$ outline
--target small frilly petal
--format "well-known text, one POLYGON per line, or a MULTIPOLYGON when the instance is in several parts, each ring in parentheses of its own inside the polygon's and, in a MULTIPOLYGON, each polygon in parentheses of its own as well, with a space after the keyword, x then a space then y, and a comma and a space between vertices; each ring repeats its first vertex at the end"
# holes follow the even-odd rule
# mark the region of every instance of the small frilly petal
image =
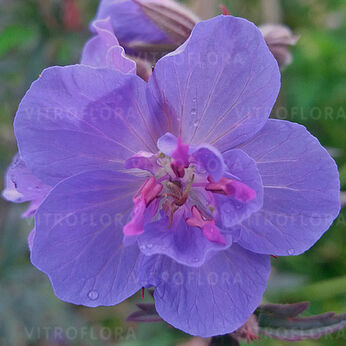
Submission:
POLYGON ((166 256, 156 256, 148 257, 146 265, 143 269, 143 285, 147 284, 155 286, 154 297, 157 312, 167 323, 189 334, 204 337, 227 334, 233 332, 244 324, 260 303, 265 290, 270 271, 270 257, 253 253, 234 244, 229 249, 219 252, 206 261, 203 265, 197 268, 180 264, 166 256))
POLYGON ((95 68, 83 65, 75 65, 63 67, 54 67, 46 69, 38 80, 34 82, 22 101, 17 112, 14 124, 20 155, 34 175, 47 184, 53 186, 65 178, 87 170, 100 169, 123 169, 125 160, 142 150, 153 152, 157 152, 156 143, 161 134, 156 133, 152 125, 146 93, 146 83, 135 75, 124 74, 118 71, 107 69, 95 68))
POLYGON ((123 48, 119 46, 113 46, 108 49, 106 57, 106 63, 105 67, 112 68, 120 71, 126 73, 132 74, 136 74, 137 69, 136 68, 136 63, 131 59, 126 57, 123 48))
MULTIPOLYGON (((160 151, 161 152, 167 156, 172 157, 177 149, 179 144, 178 142, 178 138, 174 135, 168 132, 166 133, 157 140, 157 146, 160 151)), ((193 154, 195 150, 197 149, 189 146, 188 149, 188 154, 189 156, 193 154)), ((184 161, 188 160, 186 156, 184 161)), ((184 143, 181 144, 185 145, 184 143)))
POLYGON ((168 131, 177 137, 181 137, 184 143, 195 147, 205 143, 212 145, 222 152, 231 148, 247 140, 263 127, 270 114, 280 89, 280 73, 277 62, 271 53, 258 28, 253 24, 244 19, 230 16, 220 16, 198 23, 193 30, 189 39, 175 51, 166 55, 158 61, 148 84, 150 92, 152 93, 157 105, 153 110, 157 118, 161 117, 162 129, 168 127, 168 131))
POLYGON ((128 169, 135 169, 146 170, 152 173, 154 173, 159 167, 157 163, 157 159, 155 155, 151 153, 147 152, 139 152, 129 158, 125 163, 125 168, 128 169))
POLYGON ((51 188, 47 185, 43 183, 30 171, 23 160, 17 155, 13 159, 11 164, 8 169, 6 173, 5 180, 5 188, 2 194, 5 199, 11 202, 15 203, 19 203, 37 200, 43 200, 51 188))
POLYGON ((23 218, 29 218, 34 217, 38 209, 42 202, 43 202, 44 198, 41 198, 43 199, 31 201, 29 206, 21 216, 23 218))
POLYGON ((175 149, 177 148, 178 138, 170 133, 166 133, 158 139, 157 144, 158 149, 164 154, 171 157, 175 149))
POLYGON ((309 249, 323 234, 330 227, 340 210, 340 184, 337 166, 327 151, 320 145, 319 141, 308 132, 305 127, 291 122, 279 120, 269 120, 263 129, 252 139, 241 146, 241 150, 245 151, 256 163, 263 181, 264 191, 264 202, 262 208, 241 223, 240 236, 238 241, 240 245, 254 252, 279 256, 298 255, 309 249))
POLYGON ((23 194, 18 191, 15 186, 12 182, 6 182, 6 186, 4 190, 2 192, 2 197, 6 200, 15 203, 20 203, 25 202, 25 198, 23 194))
POLYGON ((66 179, 55 187, 40 207, 35 217, 35 224, 36 230, 31 255, 31 261, 39 269, 48 275, 58 298, 71 303, 94 307, 102 305, 116 305, 133 294, 141 287, 138 278, 141 254, 136 244, 124 247, 122 228, 128 219, 132 204, 131 197, 143 182, 141 178, 122 173, 107 171, 89 171, 66 179))
POLYGON ((219 213, 219 217, 218 221, 222 224, 224 228, 229 228, 239 223, 261 208, 263 204, 263 187, 262 180, 255 162, 252 158, 250 158, 244 151, 237 149, 226 151, 223 155, 226 167, 225 173, 227 178, 234 180, 233 189, 233 193, 229 196, 214 194, 218 208, 219 213), (249 198, 255 196, 254 199, 249 198))
POLYGON ((138 245, 143 254, 150 256, 157 254, 163 254, 170 257, 175 261, 182 264, 195 267, 202 265, 208 257, 213 255, 216 252, 224 249, 230 246, 231 242, 231 237, 227 238, 226 244, 211 241, 206 238, 201 229, 197 227, 192 227, 188 226, 185 219, 179 210, 174 216, 172 226, 170 226, 170 220, 163 215, 160 220, 145 225, 144 233, 138 237, 138 245))
POLYGON ((200 146, 196 149, 192 155, 192 162, 196 164, 207 172, 215 181, 219 181, 219 180, 224 174, 225 166, 223 158, 221 153, 215 148, 209 145, 204 145, 200 146))
POLYGON ((51 189, 51 187, 45 184, 36 177, 27 167, 24 161, 17 154, 14 158, 6 173, 5 180, 5 188, 2 193, 3 198, 11 202, 16 203, 30 202, 29 208, 22 214, 22 218, 28 218, 33 216, 40 205, 51 189))
POLYGON ((114 33, 111 23, 110 18, 105 18, 107 19, 94 21, 93 26, 97 36, 89 40, 84 47, 82 55, 81 64, 97 67, 106 67, 126 73, 136 74, 136 63, 132 60, 126 57, 124 50, 120 45, 114 33))

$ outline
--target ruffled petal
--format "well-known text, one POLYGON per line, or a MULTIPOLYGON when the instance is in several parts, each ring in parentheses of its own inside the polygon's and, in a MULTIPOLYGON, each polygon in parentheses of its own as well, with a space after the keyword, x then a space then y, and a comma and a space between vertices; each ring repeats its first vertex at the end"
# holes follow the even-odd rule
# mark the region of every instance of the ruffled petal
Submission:
POLYGON ((269 120, 263 129, 252 139, 240 147, 244 151, 255 160, 263 181, 264 189, 264 203, 262 208, 241 224, 240 237, 238 241, 240 245, 254 252, 284 256, 301 254, 310 248, 330 226, 340 211, 340 184, 337 166, 326 150, 320 144, 303 126, 290 122, 278 120, 269 120))
POLYGON ((89 40, 84 47, 82 55, 81 64, 97 67, 106 67, 120 71, 125 73, 136 74, 136 63, 132 60, 126 57, 124 50, 120 45, 115 35, 109 18, 102 20, 98 20, 93 23, 93 27, 97 35, 97 36, 89 40))
POLYGON ((174 327, 180 329, 189 334, 205 337, 230 333, 242 326, 258 306, 265 290, 267 281, 270 271, 270 263, 269 256, 255 254, 236 245, 232 245, 229 249, 218 253, 200 267, 195 268, 179 264, 165 256, 154 256, 148 259, 147 267, 144 271, 146 282, 142 283, 155 286, 154 298, 157 312, 163 319, 174 327))
POLYGON ((43 200, 51 188, 43 183, 35 176, 32 173, 27 167, 24 161, 17 155, 13 159, 11 164, 8 169, 6 173, 5 180, 5 188, 2 194, 5 199, 11 202, 15 203, 19 203, 37 200, 43 200))
POLYGON ((270 52, 260 32, 255 25, 244 19, 227 16, 220 16, 197 24, 188 40, 174 52, 167 55, 158 61, 153 74, 149 81, 149 87, 157 104, 157 109, 152 110, 162 117, 162 128, 171 127, 167 130, 176 136, 181 136, 184 143, 195 146, 205 143, 212 145, 221 151, 227 150, 247 140, 263 127, 276 100, 280 87, 280 72, 276 61, 270 52))
POLYGON ((145 255, 149 256, 157 254, 165 254, 177 262, 185 265, 197 267, 202 265, 209 256, 216 252, 224 249, 230 246, 231 242, 231 237, 227 238, 227 244, 222 244, 218 242, 213 242, 207 239, 200 228, 188 226, 183 216, 175 214, 173 219, 173 223, 170 227, 170 221, 167 217, 163 217, 158 221, 147 224, 144 229, 144 233, 138 238, 138 244, 140 249, 145 255))
POLYGON ((157 146, 160 151, 164 154, 171 157, 174 151, 177 147, 178 142, 178 138, 170 133, 165 133, 163 136, 158 139, 157 146))
POLYGON ((151 123, 146 96, 146 83, 135 75, 126 75, 117 71, 108 69, 97 69, 83 65, 76 65, 64 67, 53 67, 45 70, 40 78, 34 82, 22 101, 15 119, 15 131, 21 156, 31 170, 39 179, 52 186, 65 178, 86 170, 110 168, 115 169, 123 168, 125 160, 140 151, 156 152, 156 142, 161 134, 156 135, 151 123))
POLYGON ((205 144, 200 146, 193 152, 192 157, 192 162, 196 164, 201 168, 207 172, 209 176, 211 176, 215 181, 219 181, 223 177, 225 169, 226 168, 224 162, 223 157, 220 152, 210 145, 205 144))
POLYGON ((140 261, 140 253, 136 244, 124 248, 122 228, 128 219, 129 214, 132 208, 132 196, 143 181, 131 175, 107 171, 94 171, 84 173, 68 178, 55 187, 36 213, 35 222, 36 229, 31 256, 32 263, 50 277, 55 293, 62 300, 73 303, 93 307, 101 305, 113 305, 119 303, 136 292, 141 286, 138 280, 137 272, 140 261))
POLYGON ((37 209, 51 189, 51 187, 45 184, 34 175, 27 167, 24 161, 17 155, 13 159, 6 173, 5 180, 5 188, 2 193, 2 196, 7 200, 14 203, 32 202, 29 207, 23 214, 22 217, 32 217, 35 213, 37 209))

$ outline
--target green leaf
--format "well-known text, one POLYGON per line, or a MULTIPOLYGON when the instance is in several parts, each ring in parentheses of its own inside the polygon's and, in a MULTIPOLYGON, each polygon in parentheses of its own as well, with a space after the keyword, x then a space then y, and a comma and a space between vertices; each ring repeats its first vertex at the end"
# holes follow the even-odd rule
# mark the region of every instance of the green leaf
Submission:
POLYGON ((346 314, 338 315, 332 312, 314 316, 306 317, 296 317, 308 307, 306 302, 302 303, 294 304, 277 305, 279 304, 270 304, 260 308, 256 311, 260 333, 266 336, 273 338, 290 341, 299 341, 303 339, 317 339, 324 335, 333 333, 346 327, 346 314))
POLYGON ((17 25, 12 25, 14 26, 9 26, 4 29, 0 32, 0 58, 12 50, 16 48, 26 44, 34 38, 36 34, 35 30, 31 28, 27 28, 17 25))
POLYGON ((271 313, 277 315, 275 316, 290 317, 295 317, 302 313, 303 312, 309 307, 310 303, 308 302, 300 302, 302 303, 288 304, 268 304, 262 305, 256 310, 256 314, 258 315, 262 313, 271 313))

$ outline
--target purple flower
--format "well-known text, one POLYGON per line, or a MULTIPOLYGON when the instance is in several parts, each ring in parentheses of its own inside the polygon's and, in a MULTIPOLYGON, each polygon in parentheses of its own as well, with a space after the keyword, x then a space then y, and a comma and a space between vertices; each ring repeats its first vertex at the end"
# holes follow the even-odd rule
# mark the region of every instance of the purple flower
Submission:
MULTIPOLYGON (((125 48, 128 54, 133 56, 138 55, 154 64, 162 55, 174 50, 188 38, 193 28, 200 19, 190 11, 175 1, 171 0, 104 0, 100 3, 96 19, 97 20, 109 18, 116 34, 125 48)), ((292 55, 290 50, 292 46, 296 45, 299 37, 293 34, 289 28, 279 24, 266 24, 259 27, 260 30, 270 50, 278 62, 280 68, 283 68, 292 62, 292 55)), ((223 14, 229 14, 228 10, 225 6, 221 6, 223 14)), ((96 32, 95 28, 92 24, 91 31, 96 32)))
POLYGON ((279 66, 283 68, 291 63, 293 59, 290 49, 293 46, 298 42, 299 36, 293 34, 291 30, 287 27, 283 25, 277 24, 267 24, 259 27, 259 28, 267 43, 269 48, 274 56, 278 62, 279 66))
MULTIPOLYGON (((140 48, 141 44, 162 45, 175 46, 185 41, 189 35, 192 29, 199 19, 189 10, 177 2, 170 0, 102 0, 98 9, 96 20, 104 19, 110 17, 116 35, 121 43, 129 52, 133 52, 136 48, 140 48)), ((95 27, 90 29, 95 33, 95 27)))
POLYGON ((115 36, 109 17, 105 19, 94 21, 92 25, 93 30, 96 32, 96 36, 89 40, 84 47, 82 55, 81 64, 97 67, 103 67, 118 70, 125 73, 136 74, 136 65, 134 61, 126 57, 124 49, 119 45, 119 41, 115 36))
MULTIPOLYGON (((136 74, 136 63, 132 60, 128 59, 125 55, 124 49, 120 46, 118 41, 115 36, 109 19, 99 20, 94 22, 93 27, 98 34, 87 42, 82 53, 81 64, 97 67, 106 67, 130 74, 136 74)), ((13 159, 11 164, 6 173, 5 180, 5 188, 1 195, 10 202, 17 203, 30 202, 30 206, 22 216, 25 218, 34 216, 35 213, 39 206, 45 198, 52 187, 42 182, 26 165, 20 157, 18 153, 13 159)), ((27 110, 29 116, 33 116, 36 111, 36 106, 27 110)))
POLYGON ((270 271, 270 255, 298 255, 310 248, 330 226, 340 210, 338 172, 334 161, 316 139, 302 126, 285 121, 267 120, 280 89, 280 73, 277 63, 256 26, 243 19, 225 15, 197 24, 187 42, 158 62, 148 84, 134 74, 117 71, 112 64, 120 61, 121 49, 113 49, 118 43, 101 30, 97 39, 109 38, 105 54, 119 52, 110 59, 98 59, 101 68, 82 65, 48 68, 33 84, 21 103, 15 121, 15 129, 21 158, 33 174, 45 184, 54 187, 35 214, 36 227, 31 256, 34 265, 49 276, 57 296, 64 301, 92 307, 117 304, 144 287, 154 287, 156 308, 161 317, 173 326, 193 335, 207 336, 229 333, 242 326, 260 303, 270 271))

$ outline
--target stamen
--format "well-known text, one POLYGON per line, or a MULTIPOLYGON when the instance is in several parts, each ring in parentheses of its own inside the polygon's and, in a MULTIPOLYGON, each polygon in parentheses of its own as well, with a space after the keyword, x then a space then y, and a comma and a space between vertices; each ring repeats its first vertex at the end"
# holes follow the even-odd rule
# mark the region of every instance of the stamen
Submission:
POLYGON ((225 239, 216 225, 214 220, 209 220, 204 217, 201 212, 197 207, 198 206, 193 206, 191 211, 193 216, 187 219, 186 220, 187 225, 191 226, 192 227, 197 227, 201 229, 204 235, 209 241, 214 242, 216 242, 225 245, 226 243, 225 239))
POLYGON ((256 198, 256 191, 252 189, 245 184, 244 183, 226 178, 221 178, 217 184, 209 175, 208 179, 209 183, 205 188, 206 190, 214 193, 221 194, 228 196, 232 196, 239 201, 246 203, 256 198))
POLYGON ((187 184, 185 189, 182 193, 182 184, 179 180, 177 181, 171 181, 166 184, 167 187, 171 193, 168 193, 163 196, 168 197, 174 198, 172 202, 166 201, 163 206, 163 207, 165 211, 170 217, 170 223, 169 228, 172 226, 174 213, 187 202, 189 195, 194 179, 194 175, 192 175, 191 179, 187 184))
POLYGON ((171 164, 171 167, 173 171, 176 176, 176 177, 181 178, 183 178, 185 174, 185 170, 184 166, 183 166, 179 164, 175 161, 174 160, 171 164))
POLYGON ((144 198, 147 207, 156 197, 157 197, 162 190, 163 188, 162 184, 158 183, 157 182, 154 177, 152 177, 146 181, 139 189, 136 193, 134 198, 133 200, 135 204, 138 199, 140 199, 144 198))
MULTIPOLYGON (((133 199, 134 207, 131 219, 129 223, 125 225, 123 229, 123 233, 127 236, 131 236, 138 235, 144 232, 145 214, 146 210, 152 201, 159 195, 163 188, 161 184, 156 182, 155 178, 151 177, 142 185, 136 193, 133 199)), ((155 212, 157 209, 157 205, 152 206, 155 212)), ((151 209, 150 214, 155 214, 151 209)))
POLYGON ((125 225, 123 229, 123 233, 127 236, 132 236, 141 234, 144 232, 145 212, 146 207, 144 199, 140 199, 135 202, 135 208, 134 206, 132 217, 129 223, 125 225))

